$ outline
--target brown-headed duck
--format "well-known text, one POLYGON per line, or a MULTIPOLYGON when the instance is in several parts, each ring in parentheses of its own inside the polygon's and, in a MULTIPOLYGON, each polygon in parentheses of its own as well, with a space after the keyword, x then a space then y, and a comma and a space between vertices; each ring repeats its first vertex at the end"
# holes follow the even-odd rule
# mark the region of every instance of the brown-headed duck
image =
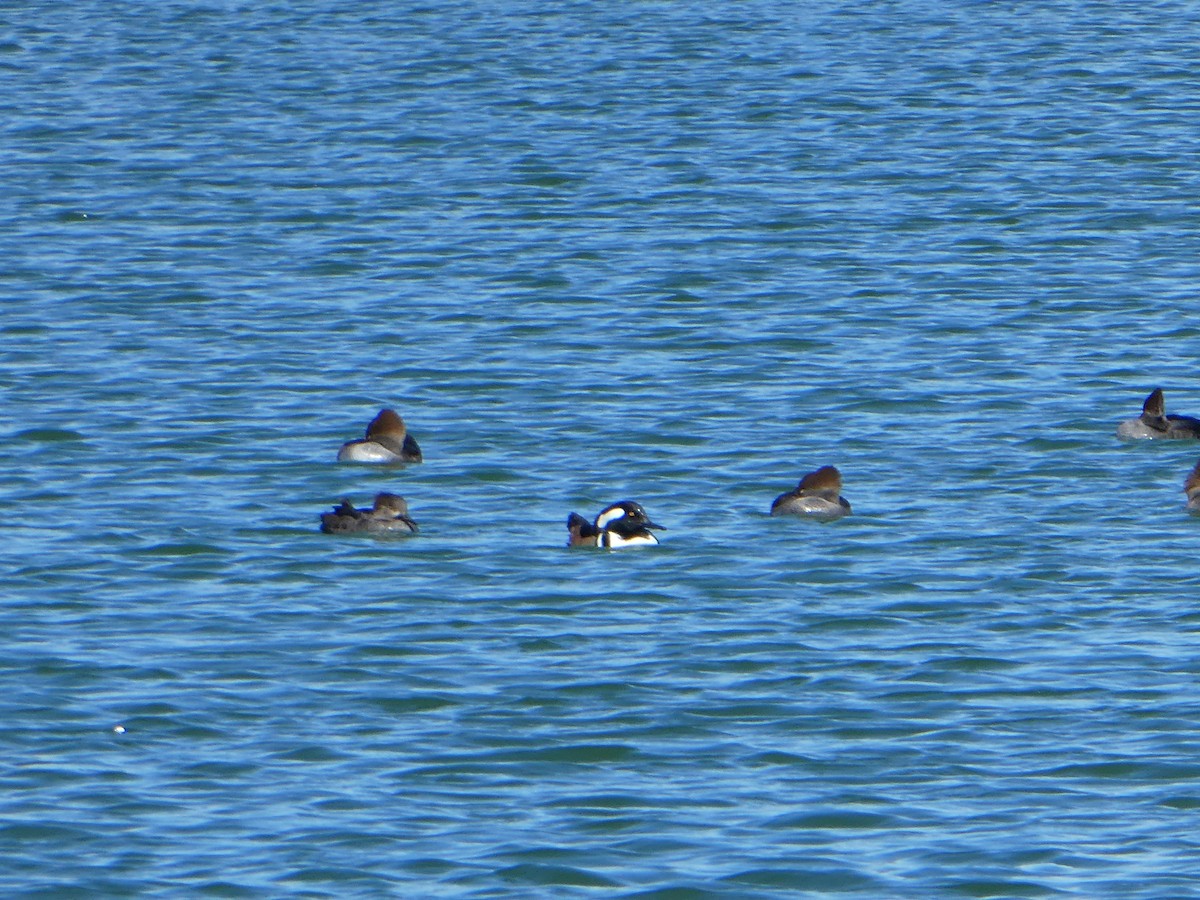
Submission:
POLYGON ((836 519, 851 513, 851 506, 840 494, 842 483, 840 472, 834 466, 824 466, 805 475, 794 490, 779 496, 772 503, 771 516, 796 515, 827 520, 836 519))
POLYGON ((321 513, 321 531, 330 534, 369 533, 415 534, 418 530, 417 523, 408 516, 407 503, 403 497, 387 492, 380 492, 375 496, 372 508, 356 508, 346 499, 331 512, 321 513))
POLYGON ((1165 405, 1163 393, 1160 388, 1155 388, 1145 400, 1140 417, 1123 421, 1118 425, 1117 436, 1123 439, 1200 439, 1200 419, 1183 415, 1165 414, 1165 405))
POLYGON ((367 427, 365 437, 347 442, 340 449, 337 455, 337 461, 371 463, 420 463, 423 459, 422 453, 415 439, 408 434, 402 418, 392 409, 382 409, 367 427))

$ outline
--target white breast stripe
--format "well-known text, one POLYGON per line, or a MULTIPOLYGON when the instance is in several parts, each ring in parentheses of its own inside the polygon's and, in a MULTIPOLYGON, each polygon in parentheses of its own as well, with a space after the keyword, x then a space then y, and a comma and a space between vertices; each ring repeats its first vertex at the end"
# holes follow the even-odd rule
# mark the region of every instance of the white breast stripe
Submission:
POLYGON ((615 548, 643 545, 655 545, 659 543, 656 537, 650 533, 639 535, 626 539, 611 531, 604 534, 604 546, 615 548))

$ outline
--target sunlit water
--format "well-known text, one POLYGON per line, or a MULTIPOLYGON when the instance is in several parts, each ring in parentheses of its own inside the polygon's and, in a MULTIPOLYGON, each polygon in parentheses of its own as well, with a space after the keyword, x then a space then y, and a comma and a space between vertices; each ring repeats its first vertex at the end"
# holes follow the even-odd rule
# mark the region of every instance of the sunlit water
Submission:
POLYGON ((1114 428, 1161 385, 1170 411, 1197 414, 1199 7, 1184 3, 586 4, 305 3, 70 2, 0 11, 0 244, 2 429, 0 891, 6 896, 434 897, 1180 897, 1200 894, 1197 520, 1183 510, 1182 480, 1200 454, 1196 442, 1118 443, 1114 428), (660 548, 611 554, 566 551, 564 519, 628 496, 666 527, 660 548), (421 535, 384 541, 320 535, 317 516, 345 496, 362 505, 384 488, 406 496, 421 535), (385 405, 403 413, 427 460, 402 470, 334 464, 335 451, 385 405), (828 525, 769 518, 770 500, 820 464, 838 465, 855 515, 828 525))

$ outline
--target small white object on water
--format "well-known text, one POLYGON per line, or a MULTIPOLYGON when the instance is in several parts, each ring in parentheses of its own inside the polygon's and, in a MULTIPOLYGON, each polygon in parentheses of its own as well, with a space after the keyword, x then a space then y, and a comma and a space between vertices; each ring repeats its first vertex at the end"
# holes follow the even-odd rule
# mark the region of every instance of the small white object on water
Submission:
POLYGON ((120 724, 116 724, 112 729, 113 732, 117 734, 122 734, 126 732, 126 728, 120 724))

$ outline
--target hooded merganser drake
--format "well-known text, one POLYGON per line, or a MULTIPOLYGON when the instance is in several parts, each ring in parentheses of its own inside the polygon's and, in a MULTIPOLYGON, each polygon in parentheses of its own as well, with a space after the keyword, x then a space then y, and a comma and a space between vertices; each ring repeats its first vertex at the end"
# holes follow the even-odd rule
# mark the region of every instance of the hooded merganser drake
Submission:
POLYGON ((1199 461, 1186 478, 1183 489, 1187 496, 1187 510, 1200 513, 1200 463, 1199 461))
POLYGON ((418 531, 417 523, 407 515, 407 504, 404 498, 388 492, 380 492, 375 496, 372 509, 356 509, 348 500, 344 500, 330 512, 321 514, 321 531, 330 534, 358 533, 381 533, 412 534, 418 531))
POLYGON ((660 543, 650 529, 666 530, 665 528, 651 521, 640 504, 626 500, 611 505, 602 510, 592 524, 573 511, 568 517, 567 526, 569 533, 568 546, 616 548, 641 545, 654 545, 660 543))
POLYGON ((1140 418, 1122 421, 1117 430, 1117 437, 1127 439, 1200 439, 1200 419, 1181 415, 1166 415, 1164 397, 1161 388, 1156 388, 1145 400, 1140 418))
POLYGON ((851 505, 839 495, 842 485, 840 472, 834 466, 824 466, 803 476, 795 490, 778 496, 772 503, 771 516, 790 514, 830 520, 838 518, 851 513, 851 505))
POLYGON ((407 433, 405 423, 393 409, 382 409, 367 427, 365 437, 347 442, 340 449, 337 456, 338 461, 373 463, 420 463, 423 459, 422 453, 416 441, 407 433))

